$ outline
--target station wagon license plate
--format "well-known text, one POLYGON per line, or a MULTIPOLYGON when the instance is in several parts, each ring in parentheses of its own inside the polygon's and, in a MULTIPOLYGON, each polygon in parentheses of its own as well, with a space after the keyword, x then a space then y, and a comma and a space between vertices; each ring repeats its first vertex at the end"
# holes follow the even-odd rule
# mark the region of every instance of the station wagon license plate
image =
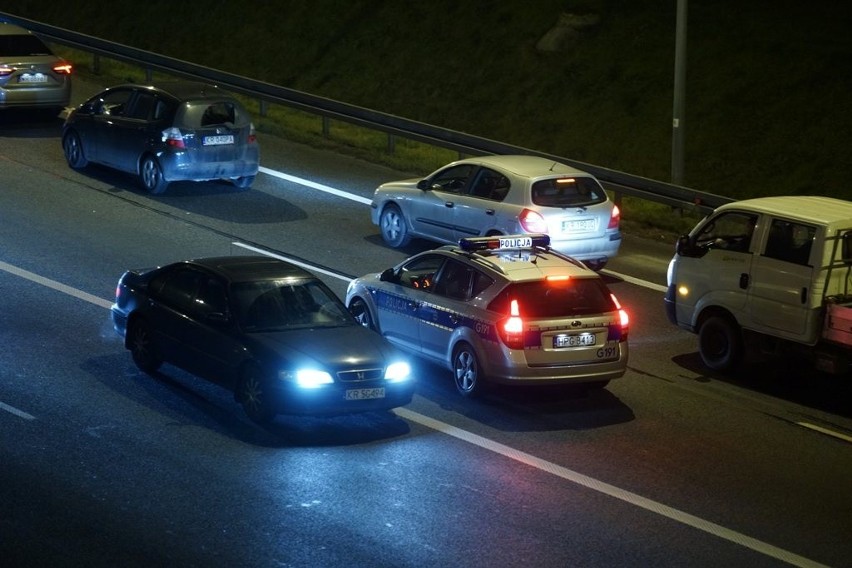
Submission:
POLYGON ((378 388, 349 389, 345 391, 345 400, 355 400, 378 399, 385 397, 385 389, 382 387, 378 388))
POLYGON ((202 144, 206 146, 209 145, 217 145, 234 144, 234 135, 212 135, 210 136, 204 136, 202 140, 202 144))
POLYGON ((562 232, 588 232, 596 230, 596 220, 592 218, 587 219, 562 221, 562 232))
POLYGON ((562 334, 554 336, 553 341, 554 348, 560 348, 596 345, 596 336, 591 333, 583 333, 581 334, 574 334, 572 335, 562 334))

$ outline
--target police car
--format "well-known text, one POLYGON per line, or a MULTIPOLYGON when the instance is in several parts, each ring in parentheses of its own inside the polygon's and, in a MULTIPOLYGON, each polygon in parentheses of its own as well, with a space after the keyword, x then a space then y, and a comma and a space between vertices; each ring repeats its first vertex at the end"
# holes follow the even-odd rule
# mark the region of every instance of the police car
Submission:
POLYGON ((599 275, 581 262, 551 249, 549 236, 544 234, 462 238, 457 246, 450 245, 417 254, 394 267, 353 280, 347 289, 346 305, 363 325, 376 330, 400 348, 445 365, 452 370, 458 391, 465 396, 479 395, 490 383, 534 385, 580 383, 599 388, 624 375, 628 359, 628 315, 599 275))

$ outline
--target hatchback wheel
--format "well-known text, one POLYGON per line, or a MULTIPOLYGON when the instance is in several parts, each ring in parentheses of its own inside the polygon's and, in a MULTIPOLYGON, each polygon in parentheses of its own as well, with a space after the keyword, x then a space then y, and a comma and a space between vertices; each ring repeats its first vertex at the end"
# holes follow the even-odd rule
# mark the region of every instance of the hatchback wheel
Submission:
POLYGON ((85 157, 79 135, 72 130, 67 133, 63 139, 63 148, 65 157, 68 164, 72 169, 80 169, 84 168, 88 165, 88 161, 85 157))
POLYGON ((269 383, 265 381, 259 368, 254 365, 248 365, 244 372, 237 391, 237 398, 249 418, 256 423, 263 425, 272 421, 276 413, 274 408, 269 383))
POLYGON ((130 326, 128 332, 128 347, 131 352, 132 358, 137 367, 142 371, 146 373, 151 374, 157 371, 163 363, 162 359, 157 355, 153 342, 152 334, 148 325, 144 320, 136 320, 130 326))
POLYGON ((161 167, 156 159, 151 155, 143 157, 140 168, 140 180, 144 188, 151 194, 161 194, 166 190, 168 183, 164 178, 161 167))
POLYGON ((394 204, 391 204, 386 206, 382 212, 380 219, 380 231, 385 242, 392 248, 399 248, 405 246, 410 240, 404 216, 398 206, 394 204))
POLYGON ((457 389, 462 396, 474 398, 482 394, 485 390, 485 380, 481 371, 477 356, 472 346, 466 343, 460 343, 454 350, 452 365, 455 383, 457 389))

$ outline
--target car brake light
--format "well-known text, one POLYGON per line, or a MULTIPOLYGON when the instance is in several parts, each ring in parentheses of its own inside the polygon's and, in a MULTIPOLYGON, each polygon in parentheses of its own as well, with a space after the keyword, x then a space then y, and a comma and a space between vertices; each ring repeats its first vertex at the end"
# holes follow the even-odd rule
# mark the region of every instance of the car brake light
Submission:
POLYGON ((256 134, 255 127, 253 123, 250 123, 250 127, 249 131, 248 140, 249 143, 255 143, 256 141, 256 134))
POLYGON ((9 66, 3 65, 1 66, 0 67, 0 76, 6 76, 11 74, 14 72, 14 68, 9 66))
POLYGON ((607 229, 618 229, 620 222, 620 210, 617 205, 613 205, 613 207, 607 229))
POLYGON ((519 216, 519 221, 524 231, 531 233, 547 233, 547 224, 541 214, 535 211, 525 208, 524 207, 519 216))
POLYGON ((502 321, 498 327, 498 334, 505 345, 511 349, 523 349, 524 345, 524 323, 521 317, 520 318, 518 300, 512 299, 510 305, 510 313, 509 317, 502 321))
POLYGON ((59 64, 53 67, 53 71, 60 74, 71 74, 72 70, 72 65, 67 63, 59 64))
POLYGON ((185 149, 186 147, 183 136, 179 128, 171 127, 162 132, 162 140, 167 146, 179 149, 185 149))
POLYGON ((610 339, 617 339, 620 341, 626 341, 628 337, 629 325, 629 317, 625 309, 623 309, 615 295, 611 293, 610 295, 618 312, 619 317, 618 328, 616 329, 610 328, 610 339))

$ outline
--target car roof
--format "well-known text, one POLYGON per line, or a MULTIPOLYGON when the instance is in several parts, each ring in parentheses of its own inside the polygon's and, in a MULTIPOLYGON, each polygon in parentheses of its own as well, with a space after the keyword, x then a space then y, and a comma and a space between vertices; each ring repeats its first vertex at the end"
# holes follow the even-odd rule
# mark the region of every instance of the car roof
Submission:
POLYGON ((726 204, 716 210, 721 211, 732 209, 744 209, 758 213, 780 216, 811 222, 818 224, 852 226, 852 202, 839 199, 820 196, 773 196, 747 199, 726 204))
POLYGON ((34 35, 31 31, 27 29, 11 23, 0 21, 0 35, 34 35))
POLYGON ((465 162, 474 162, 486 166, 501 168, 523 177, 537 177, 553 175, 577 175, 590 176, 591 174, 550 159, 531 155, 489 155, 461 160, 465 162))
POLYGON ((220 89, 215 85, 193 81, 186 81, 175 80, 171 81, 165 81, 154 84, 140 84, 128 83, 111 86, 107 90, 122 88, 142 89, 161 93, 181 101, 186 100, 218 99, 231 97, 228 93, 220 89))
POLYGON ((569 257, 549 248, 506 250, 493 251, 487 250, 472 252, 466 251, 455 245, 446 245, 437 250, 455 258, 462 257, 482 267, 486 267, 511 282, 520 282, 541 280, 549 276, 568 276, 574 278, 592 278, 599 279, 600 275, 587 267, 577 260, 569 257))
POLYGON ((191 264, 199 266, 223 276, 231 282, 241 282, 290 278, 303 278, 316 279, 314 275, 302 268, 286 261, 271 257, 258 255, 245 255, 241 256, 226 256, 198 258, 182 262, 185 264, 191 264))

